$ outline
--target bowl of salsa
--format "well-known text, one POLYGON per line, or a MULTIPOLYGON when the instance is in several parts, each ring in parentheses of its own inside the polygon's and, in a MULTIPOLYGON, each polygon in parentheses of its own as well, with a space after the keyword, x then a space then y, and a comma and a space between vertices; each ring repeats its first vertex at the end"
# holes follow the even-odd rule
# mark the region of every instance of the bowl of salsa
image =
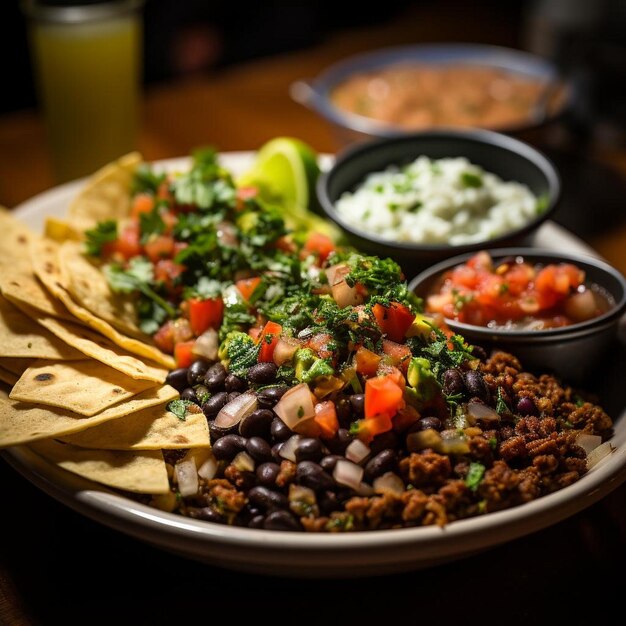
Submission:
POLYGON ((505 248, 461 255, 437 264, 415 277, 409 286, 423 300, 426 313, 443 317, 451 329, 484 348, 514 351, 527 368, 550 369, 567 379, 580 380, 598 363, 615 338, 619 322, 626 308, 626 281, 621 273, 603 261, 590 256, 566 254, 530 248, 505 248))

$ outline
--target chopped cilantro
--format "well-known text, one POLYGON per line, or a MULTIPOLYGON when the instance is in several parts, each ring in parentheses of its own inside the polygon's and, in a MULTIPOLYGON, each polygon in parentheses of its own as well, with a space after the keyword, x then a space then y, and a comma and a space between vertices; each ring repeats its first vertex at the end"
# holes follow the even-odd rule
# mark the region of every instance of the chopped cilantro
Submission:
POLYGON ((131 184, 131 192, 133 196, 140 193, 149 193, 155 195, 160 185, 166 180, 166 173, 156 173, 147 165, 143 164, 138 167, 133 177, 133 180, 131 184))
POLYGON ((491 437, 490 439, 489 437, 488 443, 489 445, 492 450, 495 450, 497 447, 498 442, 496 437, 491 437))
POLYGON ((152 211, 140 213, 139 218, 141 238, 140 241, 142 245, 145 245, 151 237, 161 235, 165 230, 165 224, 159 212, 158 208, 155 207, 152 211))
POLYGON ((304 410, 303 406, 300 405, 298 408, 297 415, 298 419, 301 419, 304 415, 304 410))
POLYGON ((540 215, 546 211, 549 205, 549 197, 547 193, 545 193, 538 196, 536 201, 535 210, 536 214, 540 215))
POLYGON ((483 182, 482 177, 474 173, 465 171, 461 173, 461 183, 464 187, 469 188, 479 188, 483 186, 483 182))
POLYGON ((116 240, 117 238, 117 222, 113 220, 107 220, 98 223, 96 227, 85 232, 86 241, 85 242, 85 248, 88 255, 94 256, 98 256, 101 254, 103 246, 116 240))
POLYGON ((174 414, 180 421, 185 421, 187 416, 189 407, 194 404, 192 401, 183 399, 175 399, 170 402, 167 406, 167 410, 174 414))
POLYGON ((475 492, 482 481, 486 469, 483 464, 476 462, 470 463, 468 474, 465 479, 465 483, 470 489, 470 490, 475 492))
POLYGON ((503 395, 503 391, 502 387, 498 386, 497 393, 496 412, 500 415, 507 413, 510 413, 510 410, 504 399, 503 395))

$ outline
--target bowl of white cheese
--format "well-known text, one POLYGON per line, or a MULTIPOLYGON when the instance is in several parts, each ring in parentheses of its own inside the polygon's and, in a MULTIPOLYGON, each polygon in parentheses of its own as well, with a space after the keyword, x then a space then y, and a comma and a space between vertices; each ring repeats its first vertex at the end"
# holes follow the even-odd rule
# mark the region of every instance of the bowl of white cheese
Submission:
POLYGON ((508 136, 484 130, 445 130, 419 133, 359 145, 338 156, 333 166, 321 175, 317 187, 318 199, 326 215, 344 230, 348 239, 361 250, 381 256, 390 256, 402 264, 407 275, 414 275, 420 268, 451 256, 475 250, 521 243, 555 210, 560 194, 560 180, 555 167, 544 155, 529 145, 508 136))

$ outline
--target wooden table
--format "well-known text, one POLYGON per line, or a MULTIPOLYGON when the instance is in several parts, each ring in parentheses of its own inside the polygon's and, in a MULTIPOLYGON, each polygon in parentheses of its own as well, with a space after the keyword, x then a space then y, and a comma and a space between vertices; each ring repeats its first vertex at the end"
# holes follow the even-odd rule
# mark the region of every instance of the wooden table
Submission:
MULTIPOLYGON (((618 582, 607 579, 612 566, 620 568, 626 555, 626 487, 622 486, 601 502, 557 525, 463 561, 420 572, 360 581, 307 581, 265 578, 227 572, 183 560, 142 544, 81 517, 41 493, 4 464, 0 462, 0 483, 4 497, 0 541, 0 623, 21 625, 42 624, 144 624, 212 622, 211 609, 218 606, 237 623, 252 622, 262 614, 289 624, 302 622, 358 624, 363 623, 463 623, 469 621, 512 623, 544 622, 548 607, 558 607, 561 624, 568 618, 579 624, 584 616, 602 619, 604 606, 618 590, 618 582)), ((291 80, 315 75, 330 63, 349 53, 386 44, 433 39, 463 40, 467 31, 480 41, 507 44, 512 34, 482 23, 471 11, 449 24, 436 10, 423 7, 419 22, 401 19, 371 31, 355 31, 332 38, 317 48, 248 64, 207 76, 148 89, 145 96, 140 146, 147 160, 183 155, 196 146, 209 143, 223 150, 254 149, 277 134, 301 137, 319 151, 334 151, 337 147, 325 122, 288 99, 287 90, 291 80)), ((52 185, 41 120, 35 112, 29 111, 0 118, 0 202, 11 207, 52 185)), ((618 219, 609 232, 594 235, 590 243, 616 266, 626 273, 626 225, 618 219)), ((593 149, 592 162, 616 175, 626 173, 626 150, 593 149)))

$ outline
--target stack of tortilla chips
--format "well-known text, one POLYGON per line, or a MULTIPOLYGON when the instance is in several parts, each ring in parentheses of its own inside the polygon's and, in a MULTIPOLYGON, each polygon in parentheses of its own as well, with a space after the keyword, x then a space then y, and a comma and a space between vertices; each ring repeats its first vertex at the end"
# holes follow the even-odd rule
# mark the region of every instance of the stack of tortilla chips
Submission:
POLYGON ((0 447, 27 445, 32 451, 64 469, 103 484, 120 489, 147 494, 169 494, 169 483, 162 449, 190 449, 192 454, 208 454, 210 443, 206 420, 201 412, 189 412, 183 420, 167 410, 167 405, 179 392, 164 383, 168 370, 175 366, 171 357, 158 350, 140 330, 131 298, 111 292, 101 269, 84 256, 80 233, 104 219, 123 219, 129 215, 131 178, 141 159, 138 154, 129 155, 97 172, 69 208, 69 222, 49 219, 45 238, 30 231, 6 211, 0 210, 0 447))

